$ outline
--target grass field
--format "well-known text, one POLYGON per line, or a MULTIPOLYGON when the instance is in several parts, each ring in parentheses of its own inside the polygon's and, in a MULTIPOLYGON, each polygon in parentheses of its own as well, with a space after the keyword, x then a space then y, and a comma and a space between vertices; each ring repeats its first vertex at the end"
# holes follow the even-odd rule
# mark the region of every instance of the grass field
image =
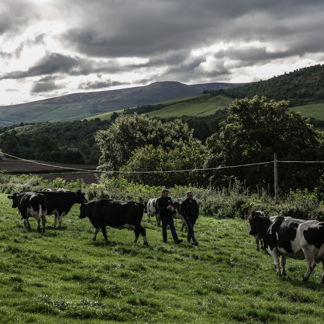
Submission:
POLYGON ((123 109, 119 110, 118 110, 104 113, 85 118, 85 119, 90 120, 92 120, 98 118, 102 120, 110 120, 112 114, 116 112, 117 113, 123 112, 125 110, 123 109))
POLYGON ((214 114, 217 110, 226 108, 232 101, 232 99, 224 96, 197 95, 198 96, 176 100, 171 102, 163 103, 167 105, 162 109, 154 111, 148 113, 149 116, 162 118, 186 116, 205 116, 209 115, 214 114))
POLYGON ((309 118, 313 118, 319 120, 323 120, 324 122, 324 103, 318 103, 316 104, 312 104, 300 106, 292 107, 291 110, 301 113, 302 116, 309 118))
MULTIPOLYGON (((319 284, 322 271, 318 265, 307 284, 300 281, 306 266, 305 262, 287 259, 288 278, 278 278, 275 273, 271 258, 264 253, 256 251, 254 239, 247 234, 246 222, 242 220, 219 220, 200 216, 196 229, 199 246, 195 247, 184 244, 177 246, 170 241, 167 245, 161 242, 161 229, 147 223, 145 214, 143 224, 146 228, 150 248, 144 247, 142 239, 135 247, 132 243, 134 236, 132 231, 108 229, 109 245, 105 244, 100 232, 95 243, 92 239, 92 228, 88 219, 79 220, 77 205, 63 221, 63 230, 52 229, 53 218, 49 216, 46 234, 37 234, 35 221, 31 220, 32 232, 26 230, 5 195, 0 194, 0 248, 1 252, 0 267, 0 323, 80 323, 80 319, 85 323, 129 322, 148 323, 323 323, 324 313, 324 287, 319 284)), ((186 238, 183 232, 180 237, 186 238)))

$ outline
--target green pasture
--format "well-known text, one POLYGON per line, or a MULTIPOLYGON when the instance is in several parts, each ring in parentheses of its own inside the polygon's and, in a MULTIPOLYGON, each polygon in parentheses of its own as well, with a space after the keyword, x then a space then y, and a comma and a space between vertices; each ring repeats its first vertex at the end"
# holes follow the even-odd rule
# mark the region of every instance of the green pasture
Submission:
POLYGON ((198 95, 198 96, 187 98, 180 100, 176 100, 172 102, 165 103, 166 105, 165 107, 159 110, 153 111, 148 113, 148 115, 154 117, 167 118, 171 117, 192 116, 197 116, 197 117, 210 115, 215 113, 217 110, 226 108, 232 101, 232 99, 221 95, 217 96, 203 95, 198 95))
POLYGON ((292 107, 291 110, 298 112, 303 116, 309 118, 313 118, 319 120, 324 120, 324 101, 323 103, 319 103, 311 104, 300 106, 292 107))
POLYGON ((98 118, 102 120, 110 120, 112 114, 115 113, 119 113, 124 111, 124 109, 119 109, 121 110, 112 111, 96 115, 91 116, 84 119, 91 120, 98 118))
MULTIPOLYGON (((45 234, 36 233, 36 221, 31 219, 32 231, 27 231, 5 195, 0 193, 0 251, 0 323, 81 323, 115 323, 119 322, 142 323, 323 323, 324 313, 324 287, 319 284, 322 272, 321 265, 316 268, 308 283, 302 283, 301 278, 306 268, 305 262, 287 259, 288 278, 278 278, 275 273, 271 258, 263 252, 256 252, 254 238, 248 235, 246 222, 242 220, 218 220, 201 216, 198 220, 196 230, 199 246, 191 246, 186 243, 176 246, 171 240, 166 244, 162 243, 161 230, 154 224, 148 224, 145 214, 142 222, 147 231, 147 237, 151 247, 145 247, 142 240, 133 246, 133 231, 108 229, 109 245, 104 242, 102 234, 98 233, 96 242, 92 241, 93 230, 88 219, 78 219, 78 206, 74 206, 68 216, 64 217, 62 229, 53 229, 53 217, 49 217, 45 234)), ((180 223, 176 224, 179 236, 185 240, 185 234, 180 232, 180 223)))

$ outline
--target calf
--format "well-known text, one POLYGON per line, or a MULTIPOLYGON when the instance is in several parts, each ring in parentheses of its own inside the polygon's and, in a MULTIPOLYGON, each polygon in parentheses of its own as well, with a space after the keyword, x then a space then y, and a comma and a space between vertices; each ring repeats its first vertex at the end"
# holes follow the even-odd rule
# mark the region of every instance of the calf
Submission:
POLYGON ((59 224, 60 229, 62 225, 62 217, 68 214, 74 204, 79 203, 79 204, 86 203, 85 194, 78 190, 77 192, 65 191, 62 190, 58 191, 41 191, 37 192, 46 196, 47 200, 47 215, 54 215, 54 227, 56 227, 58 220, 59 224))
POLYGON ((24 220, 24 225, 29 229, 31 229, 28 217, 34 217, 37 221, 38 225, 36 230, 40 232, 40 220, 42 220, 43 232, 45 232, 46 215, 47 205, 47 200, 45 195, 39 193, 33 192, 23 192, 19 193, 15 193, 11 196, 7 197, 13 201, 12 208, 18 208, 19 212, 24 220))
POLYGON ((182 232, 185 227, 187 232, 188 230, 188 226, 186 221, 182 214, 180 213, 181 203, 182 202, 176 201, 175 200, 174 205, 175 211, 173 215, 173 218, 180 219, 182 223, 182 224, 181 230, 182 232))
MULTIPOLYGON (((276 216, 271 220, 263 215, 258 211, 254 211, 248 218, 248 224, 251 235, 259 235, 264 241, 264 245, 266 250, 273 258, 277 274, 279 275, 286 275, 285 265, 286 263, 286 255, 298 259, 306 259, 308 267, 306 272, 303 276, 303 280, 307 281, 309 277, 316 265, 316 262, 322 262, 324 269, 324 222, 312 220, 308 221, 288 217, 276 216)), ((324 275, 321 281, 324 284, 324 275)))
POLYGON ((134 231, 135 237, 134 243, 136 243, 140 234, 142 235, 145 245, 148 245, 146 237, 146 231, 141 225, 144 209, 144 205, 134 202, 125 202, 117 200, 105 199, 101 199, 80 206, 80 219, 88 217, 95 229, 93 240, 96 240, 97 233, 101 230, 106 241, 108 242, 106 226, 110 226, 119 229, 126 228, 134 231))

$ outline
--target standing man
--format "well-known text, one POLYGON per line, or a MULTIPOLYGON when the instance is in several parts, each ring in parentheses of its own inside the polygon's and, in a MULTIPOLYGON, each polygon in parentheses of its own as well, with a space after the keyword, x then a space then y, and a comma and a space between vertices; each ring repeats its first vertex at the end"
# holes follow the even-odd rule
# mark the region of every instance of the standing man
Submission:
POLYGON ((174 206, 171 198, 169 196, 168 198, 169 190, 167 189, 162 190, 162 195, 157 201, 158 208, 162 222, 162 228, 163 242, 167 244, 167 226, 169 225, 175 244, 179 244, 184 240, 179 240, 175 229, 173 220, 174 206))
POLYGON ((196 201, 193 197, 192 191, 188 191, 187 194, 187 198, 183 201, 181 205, 180 212, 182 214, 186 221, 188 226, 188 234, 187 239, 189 244, 191 239, 192 239, 194 245, 198 245, 198 243, 194 235, 194 226, 199 214, 199 209, 198 205, 196 201))

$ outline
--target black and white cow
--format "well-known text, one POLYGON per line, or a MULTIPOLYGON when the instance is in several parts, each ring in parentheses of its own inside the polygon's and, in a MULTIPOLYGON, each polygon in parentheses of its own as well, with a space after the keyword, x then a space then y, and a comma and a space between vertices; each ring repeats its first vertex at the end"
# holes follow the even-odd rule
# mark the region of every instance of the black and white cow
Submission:
POLYGON ((17 208, 22 217, 24 221, 24 225, 29 229, 31 229, 29 221, 29 217, 34 217, 38 224, 37 229, 40 233, 40 223, 41 219, 43 228, 42 231, 45 232, 47 201, 46 196, 42 194, 34 192, 22 192, 20 193, 15 193, 11 196, 8 196, 9 199, 12 199, 13 205, 12 203, 12 208, 17 208))
POLYGON ((80 189, 76 192, 66 191, 61 190, 59 191, 41 191, 37 192, 46 196, 47 200, 47 215, 54 215, 54 227, 56 227, 58 220, 59 224, 60 229, 62 225, 62 217, 68 214, 74 204, 78 203, 80 204, 88 202, 85 198, 85 193, 82 193, 80 189))
POLYGON ((125 228, 130 230, 134 230, 135 236, 134 244, 136 243, 140 234, 142 235, 145 245, 149 245, 146 238, 146 230, 141 225, 144 209, 144 205, 134 202, 126 202, 117 200, 105 199, 101 199, 88 203, 80 205, 80 219, 88 217, 95 229, 93 240, 96 240, 97 233, 101 230, 107 243, 108 241, 106 227, 107 226, 120 229, 125 228))
POLYGON ((146 205, 146 210, 148 218, 148 222, 151 223, 152 223, 151 218, 155 216, 156 218, 157 225, 160 226, 160 219, 159 212, 157 204, 157 198, 150 198, 146 205))
MULTIPOLYGON (((156 198, 151 198, 148 202, 146 206, 147 213, 148 215, 149 221, 151 224, 151 216, 155 216, 156 218, 157 225, 160 226, 161 219, 160 216, 157 200, 159 200, 156 198)), ((187 224, 184 218, 180 213, 180 210, 181 202, 175 201, 173 202, 175 210, 173 216, 173 218, 180 219, 182 223, 182 227, 181 229, 182 231, 185 226, 187 229, 187 224)))
MULTIPOLYGON (((306 272, 303 277, 303 281, 307 281, 310 275, 315 267, 317 262, 322 262, 324 269, 324 222, 312 220, 307 221, 288 217, 276 216, 271 220, 263 215, 259 212, 255 210, 248 218, 248 223, 250 234, 254 235, 258 234, 264 241, 264 245, 266 250, 273 258, 277 274, 279 275, 286 275, 285 265, 286 263, 286 256, 292 257, 298 259, 306 259, 308 267, 306 272)), ((321 282, 324 283, 324 275, 321 282)))
MULTIPOLYGON (((263 239, 258 232, 254 235, 256 242, 256 248, 258 252, 260 249, 260 243, 261 245, 261 249, 264 249, 264 243, 263 239)), ((269 218, 270 222, 271 223, 272 223, 276 216, 273 216, 269 217, 269 215, 262 211, 254 211, 254 213, 258 213, 264 217, 265 217, 269 218)), ((250 215, 249 216, 250 218, 250 215)))

